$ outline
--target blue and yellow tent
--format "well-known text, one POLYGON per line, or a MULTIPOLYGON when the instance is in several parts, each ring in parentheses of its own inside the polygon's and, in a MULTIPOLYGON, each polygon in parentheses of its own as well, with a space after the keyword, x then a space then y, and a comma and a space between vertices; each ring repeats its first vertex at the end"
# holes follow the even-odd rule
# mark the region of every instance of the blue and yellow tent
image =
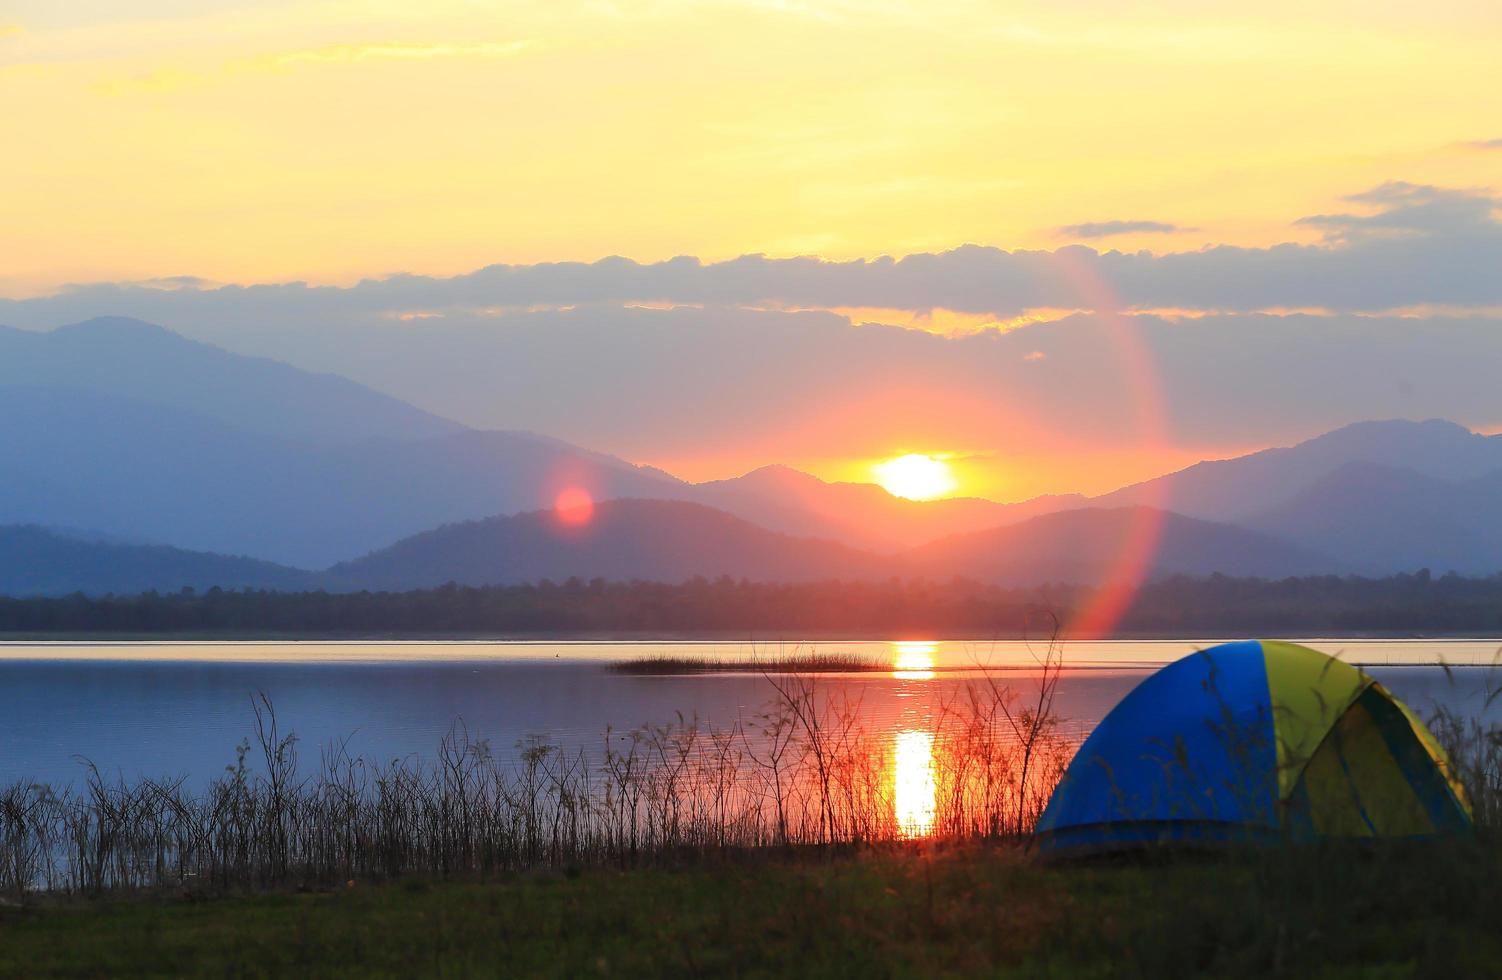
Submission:
POLYGON ((1471 808, 1446 754, 1420 719, 1404 704, 1360 670, 1307 647, 1282 642, 1252 641, 1226 644, 1203 650, 1162 668, 1141 683, 1107 715, 1074 756, 1037 827, 1045 850, 1108 849, 1150 842, 1203 842, 1340 837, 1415 837, 1470 829, 1471 808))

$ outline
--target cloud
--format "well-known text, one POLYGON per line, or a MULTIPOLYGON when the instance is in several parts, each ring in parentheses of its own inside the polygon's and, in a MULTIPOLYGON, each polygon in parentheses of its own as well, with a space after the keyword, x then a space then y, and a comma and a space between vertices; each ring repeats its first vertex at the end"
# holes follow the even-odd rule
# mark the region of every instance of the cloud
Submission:
POLYGON ((183 289, 193 289, 198 290, 212 288, 222 284, 216 281, 202 277, 189 275, 156 277, 133 281, 131 285, 144 288, 169 291, 183 289))
POLYGON ((387 43, 333 44, 320 47, 235 58, 220 62, 210 70, 182 67, 162 67, 128 76, 102 79, 91 86, 94 91, 108 95, 117 95, 140 91, 169 91, 220 83, 244 74, 284 71, 311 65, 333 66, 352 65, 381 61, 424 62, 450 58, 503 59, 518 55, 537 44, 534 39, 520 39, 503 42, 387 43))
POLYGON ((1065 452, 1070 446, 1130 447, 1142 436, 1140 410, 1149 397, 1161 401, 1170 440, 1177 445, 1237 448, 1296 439, 1359 418, 1439 416, 1477 425, 1502 423, 1493 377, 1502 353, 1502 231, 1495 198, 1489 192, 1393 182, 1347 197, 1348 210, 1304 219, 1327 236, 1322 244, 1131 254, 1072 245, 1049 251, 1008 251, 971 245, 944 252, 850 261, 752 256, 713 263, 687 256, 649 264, 614 257, 591 263, 498 265, 451 277, 395 275, 340 287, 303 284, 218 285, 184 276, 139 283, 86 284, 34 299, 0 300, 0 323, 45 328, 102 314, 133 315, 237 351, 344 375, 474 426, 531 429, 656 463, 728 453, 758 461, 885 452, 893 446, 994 447, 1000 452, 1065 452), (937 333, 918 315, 894 325, 878 312, 936 310, 994 316, 1010 328, 937 333), (1199 311, 1193 318, 1139 313, 1119 318, 1070 310, 1115 309, 1199 311), (1322 315, 1279 315, 1266 311, 1313 308, 1322 315), (1020 316, 1046 307, 1058 312, 1040 321, 1020 316))
POLYGON ((1496 236, 1499 228, 1495 215, 1501 201, 1486 191, 1448 189, 1402 182, 1389 182, 1367 191, 1345 197, 1347 201, 1376 208, 1372 214, 1321 214, 1301 218, 1298 223, 1325 229, 1327 241, 1346 242, 1396 235, 1447 236, 1451 237, 1496 236))
POLYGON ((281 65, 290 65, 300 63, 346 63, 373 60, 429 60, 437 58, 462 57, 495 58, 513 56, 536 43, 528 39, 505 42, 453 43, 422 43, 338 44, 314 49, 282 53, 265 60, 281 65))
POLYGON ((853 324, 836 314, 715 308, 637 309, 602 306, 485 316, 457 314, 414 322, 329 319, 315 327, 266 320, 253 328, 226 329, 207 322, 187 333, 246 353, 289 361, 307 369, 341 374, 443 415, 485 428, 530 429, 651 463, 732 455, 752 463, 835 455, 879 457, 898 445, 936 451, 975 446, 1017 455, 1121 450, 1143 445, 1153 401, 1161 405, 1168 444, 1235 448, 1289 442, 1361 418, 1444 417, 1475 424, 1502 422, 1494 385, 1495 364, 1502 363, 1502 318, 1216 315, 1176 321, 1148 314, 1119 318, 1079 314, 1006 332, 945 336, 893 326, 853 324))
POLYGON ((1057 230, 1060 235, 1072 238, 1100 238, 1132 233, 1176 233, 1195 230, 1170 223, 1146 220, 1112 220, 1100 222, 1089 222, 1062 226, 1057 230))
POLYGON ((1502 138, 1472 141, 1465 144, 1471 148, 1481 150, 1502 150, 1502 138))
POLYGON ((1255 248, 1220 246, 1178 253, 1100 251, 1081 245, 1034 251, 966 245, 949 251, 847 261, 750 255, 711 264, 688 256, 648 264, 614 256, 591 263, 570 262, 491 266, 451 277, 398 274, 341 287, 288 283, 163 291, 116 283, 78 285, 45 297, 0 302, 0 322, 43 327, 105 313, 135 316, 173 326, 212 323, 250 328, 272 321, 314 326, 334 320, 374 320, 414 312, 451 314, 597 304, 745 306, 770 308, 936 310, 1012 323, 1038 309, 1117 309, 1240 312, 1299 309, 1373 313, 1423 306, 1484 309, 1502 305, 1502 230, 1495 197, 1488 192, 1391 182, 1346 198, 1358 211, 1307 216, 1299 223, 1324 231, 1324 242, 1255 248))

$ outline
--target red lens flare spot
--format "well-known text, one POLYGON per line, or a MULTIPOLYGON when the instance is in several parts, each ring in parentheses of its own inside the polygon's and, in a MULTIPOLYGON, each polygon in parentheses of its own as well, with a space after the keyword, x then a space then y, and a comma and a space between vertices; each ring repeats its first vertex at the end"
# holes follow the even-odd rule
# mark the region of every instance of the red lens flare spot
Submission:
POLYGON ((593 497, 586 489, 576 486, 568 486, 558 493, 554 501, 554 511, 559 522, 565 526, 576 527, 587 525, 592 518, 595 507, 593 497))

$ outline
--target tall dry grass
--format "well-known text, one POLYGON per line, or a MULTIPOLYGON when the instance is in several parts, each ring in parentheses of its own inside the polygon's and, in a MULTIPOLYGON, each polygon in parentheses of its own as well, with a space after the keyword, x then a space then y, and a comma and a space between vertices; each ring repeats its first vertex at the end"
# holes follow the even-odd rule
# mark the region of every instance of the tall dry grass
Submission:
MULTIPOLYGON (((872 730, 851 687, 799 672, 765 674, 770 697, 761 709, 724 727, 681 714, 665 724, 604 733, 596 748, 569 748, 542 737, 531 737, 503 756, 459 722, 442 738, 432 759, 372 762, 337 741, 307 760, 295 734, 284 730, 269 699, 252 702, 253 737, 243 742, 225 773, 200 789, 181 779, 110 780, 90 766, 81 785, 59 788, 23 781, 0 788, 0 894, 21 898, 38 891, 90 895, 145 890, 201 892, 325 885, 403 875, 489 875, 534 868, 628 867, 749 848, 875 844, 922 836, 948 840, 1023 837, 1034 827, 1078 743, 1061 725, 1054 700, 1064 661, 1057 642, 1048 643, 1029 679, 977 665, 974 676, 941 702, 928 730, 917 733, 926 747, 919 812, 903 812, 897 750, 890 732, 872 730)), ((1466 786, 1482 835, 1494 834, 1502 819, 1502 728, 1441 709, 1429 722, 1466 786)))
POLYGON ((347 742, 326 746, 310 761, 264 695, 252 700, 254 736, 241 744, 235 761, 203 790, 177 780, 111 781, 91 766, 81 786, 62 788, 23 782, 0 788, 0 891, 17 897, 39 890, 89 895, 147 889, 207 891, 322 885, 407 874, 481 875, 538 867, 625 866, 676 860, 690 853, 773 846, 873 843, 930 835, 945 838, 1010 836, 1030 830, 1073 749, 1052 711, 1062 660, 1055 642, 1040 659, 1036 690, 1013 687, 986 671, 943 704, 925 738, 932 754, 919 778, 933 799, 915 815, 897 812, 899 781, 914 775, 895 773, 893 738, 866 726, 859 701, 811 673, 766 673, 770 697, 762 710, 723 728, 684 714, 665 724, 605 733, 597 749, 568 748, 537 736, 503 757, 461 723, 451 727, 432 760, 376 763, 352 753, 347 742))

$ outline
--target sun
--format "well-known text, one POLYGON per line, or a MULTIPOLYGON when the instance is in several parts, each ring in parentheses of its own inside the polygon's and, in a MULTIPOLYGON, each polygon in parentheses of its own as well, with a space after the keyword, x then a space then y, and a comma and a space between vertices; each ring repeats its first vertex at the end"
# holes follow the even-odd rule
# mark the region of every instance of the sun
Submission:
POLYGON ((892 495, 913 500, 928 500, 943 496, 956 490, 957 480, 949 465, 945 462, 925 454, 914 453, 900 456, 875 464, 871 469, 878 483, 892 495))

